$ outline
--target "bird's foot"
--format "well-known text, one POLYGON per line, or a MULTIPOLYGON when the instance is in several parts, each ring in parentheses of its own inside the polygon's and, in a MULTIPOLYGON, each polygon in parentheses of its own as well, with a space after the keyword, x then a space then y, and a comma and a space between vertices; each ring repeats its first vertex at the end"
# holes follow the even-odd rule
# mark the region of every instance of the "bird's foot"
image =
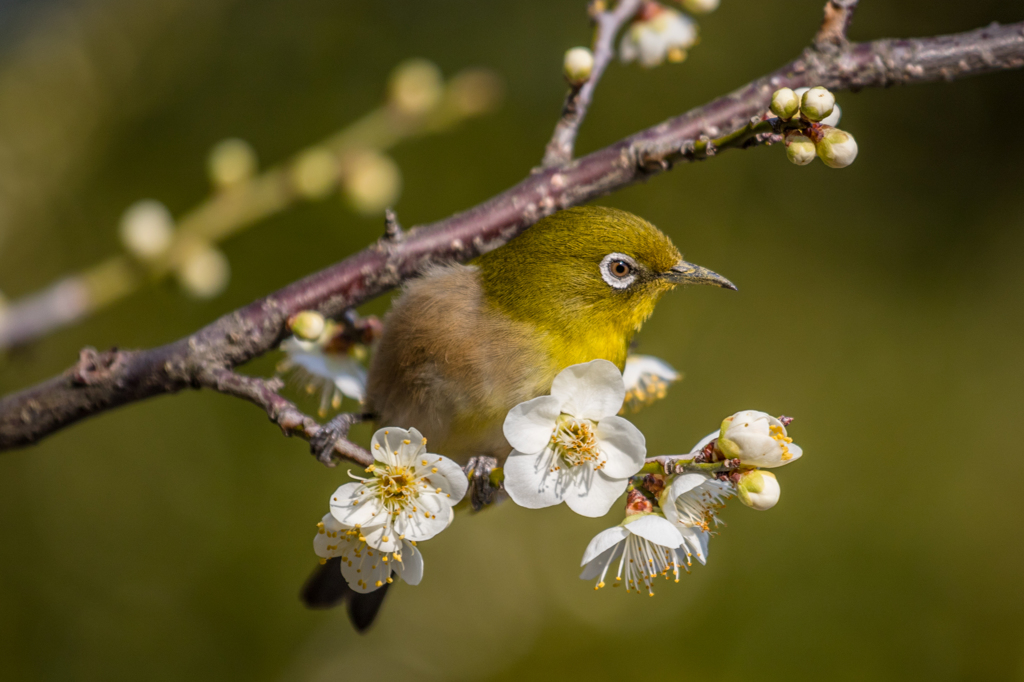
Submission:
POLYGON ((362 448, 350 442, 347 438, 350 429, 353 425, 366 420, 367 415, 348 413, 341 413, 322 426, 317 434, 310 439, 310 449, 319 461, 329 466, 333 466, 333 456, 336 451, 357 461, 365 459, 372 463, 372 456, 362 448))
POLYGON ((467 493, 468 498, 474 511, 479 511, 484 507, 495 502, 498 494, 501 490, 500 481, 496 484, 492 479, 492 473, 498 466, 498 460, 492 457, 484 456, 478 456, 470 459, 464 470, 469 480, 469 489, 467 493))

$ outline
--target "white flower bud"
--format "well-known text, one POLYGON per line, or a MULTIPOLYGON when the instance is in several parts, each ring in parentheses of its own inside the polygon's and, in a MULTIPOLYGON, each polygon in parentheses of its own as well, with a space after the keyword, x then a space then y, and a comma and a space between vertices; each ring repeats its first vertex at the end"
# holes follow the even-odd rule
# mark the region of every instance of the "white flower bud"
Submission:
POLYGON ((799 166, 803 166, 810 163, 814 160, 816 153, 815 143, 809 137, 799 134, 795 134, 788 137, 786 143, 787 146, 786 151, 789 161, 799 166))
POLYGON ((588 48, 582 47, 576 47, 568 50, 564 55, 563 70, 566 78, 570 84, 577 87, 585 83, 590 78, 594 64, 594 58, 592 53, 588 48))
POLYGON ((843 168, 852 164, 858 154, 858 147, 853 135, 836 128, 831 128, 826 131, 823 137, 817 144, 817 154, 826 165, 832 168, 843 168))
POLYGON ((780 420, 764 412, 750 410, 737 413, 723 420, 717 444, 719 449, 729 459, 739 459, 743 465, 770 468, 778 467, 792 462, 802 456, 802 449, 788 437, 785 427, 780 420))
POLYGON ((694 14, 704 14, 712 12, 717 9, 720 3, 720 0, 682 0, 682 6, 688 11, 694 14))
POLYGON ((819 86, 810 89, 802 95, 801 107, 801 112, 808 120, 815 121, 819 121, 831 114, 835 104, 835 98, 833 94, 824 87, 819 86))
POLYGON ((364 151, 353 158, 343 181, 346 197, 355 210, 366 215, 375 215, 394 203, 397 199, 401 189, 401 173, 396 163, 386 156, 374 151, 364 151))
POLYGON ((338 159, 328 149, 321 147, 316 147, 303 153, 296 161, 291 169, 291 178, 296 191, 307 198, 314 199, 321 198, 329 194, 336 185, 338 178, 338 159))
POLYGON ((314 341, 320 338, 323 333, 325 326, 325 319, 322 314, 315 311, 302 311, 294 316, 289 322, 289 328, 296 337, 308 341, 314 341))
POLYGON ((835 104, 832 113, 820 121, 820 124, 834 127, 837 126, 841 118, 841 109, 839 104, 835 104))
POLYGON ((173 241, 174 221, 168 209, 160 202, 153 200, 142 200, 133 204, 126 210, 121 219, 119 232, 122 243, 133 256, 145 260, 151 260, 163 254, 173 241))
POLYGON ((440 69, 433 63, 424 59, 410 59, 398 65, 392 72, 389 82, 389 95, 391 103, 400 113, 411 116, 418 116, 428 113, 439 103, 443 94, 443 79, 440 69))
POLYGON ((254 150, 246 141, 236 138, 229 138, 220 142, 212 148, 207 159, 207 169, 211 181, 217 188, 225 188, 236 185, 248 179, 255 173, 257 166, 257 158, 254 150))
POLYGON ((178 269, 177 276, 180 285, 191 295, 198 298, 211 298, 222 292, 226 287, 230 278, 230 265, 223 253, 212 247, 205 247, 193 253, 178 269))
POLYGON ((800 109, 800 99, 792 89, 788 88, 783 88, 776 91, 773 95, 770 107, 772 113, 781 119, 788 120, 798 113, 800 109))
POLYGON ((773 473, 756 469, 752 469, 742 473, 736 485, 737 494, 741 502, 745 505, 759 511, 770 509, 779 501, 781 491, 777 479, 773 473))

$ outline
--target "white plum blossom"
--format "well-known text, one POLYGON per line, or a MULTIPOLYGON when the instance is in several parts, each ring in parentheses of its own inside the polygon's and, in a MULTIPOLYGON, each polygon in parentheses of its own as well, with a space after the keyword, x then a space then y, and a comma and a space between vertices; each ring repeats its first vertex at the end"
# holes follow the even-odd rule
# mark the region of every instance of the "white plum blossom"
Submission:
POLYGON ((680 569, 688 571, 690 551, 687 546, 687 540, 676 525, 656 513, 647 513, 628 517, 619 525, 601 532, 593 538, 585 551, 581 564, 585 568, 579 578, 586 580, 597 580, 595 590, 604 587, 609 568, 617 561, 614 587, 624 582, 627 592, 635 591, 640 592, 643 585, 649 595, 653 596, 653 581, 660 576, 668 577, 670 573, 678 583, 680 569))
POLYGON ((550 394, 520 404, 509 412, 503 426, 504 435, 513 448, 504 465, 504 487, 514 502, 528 508, 542 508, 565 502, 576 513, 591 517, 603 516, 627 487, 628 479, 643 467, 646 449, 644 436, 632 423, 616 415, 622 406, 626 391, 621 374, 611 362, 599 359, 565 368, 553 381, 550 394))
POLYGON ((755 467, 772 468, 782 466, 797 460, 802 456, 802 450, 787 434, 785 426, 779 419, 760 411, 748 410, 739 412, 723 420, 720 430, 709 434, 694 447, 690 454, 697 454, 711 441, 717 439, 717 447, 725 457, 739 459, 742 464, 755 467))
POLYGON ((283 341, 279 347, 288 355, 278 366, 278 372, 292 372, 304 383, 310 392, 321 391, 320 415, 326 414, 328 407, 336 409, 340 407, 342 395, 361 402, 365 395, 367 376, 366 370, 355 355, 356 345, 346 349, 334 349, 322 342, 305 340, 292 336, 283 341))
POLYGON ((354 537, 371 548, 384 552, 400 551, 403 541, 421 541, 430 539, 448 527, 454 517, 453 506, 461 500, 468 488, 467 478, 458 464, 447 458, 427 451, 425 438, 415 429, 390 428, 379 429, 373 436, 371 450, 376 462, 365 469, 370 476, 339 487, 331 497, 330 506, 333 517, 344 527, 358 531, 354 537))
POLYGON ((324 564, 328 558, 340 557, 340 570, 348 585, 355 591, 361 593, 371 592, 393 581, 393 575, 412 585, 419 585, 423 572, 422 555, 411 541, 403 540, 400 547, 393 551, 385 552, 369 547, 367 543, 359 540, 359 531, 344 526, 328 512, 318 524, 318 532, 314 539, 314 550, 324 564))
POLYGON ((742 471, 736 484, 737 495, 743 504, 756 510, 767 510, 774 506, 780 498, 781 489, 777 479, 773 473, 756 469, 742 471))
POLYGON ((649 3, 646 16, 642 15, 627 28, 620 43, 619 54, 622 61, 627 63, 637 61, 644 67, 651 68, 659 65, 666 59, 673 62, 679 62, 685 59, 687 51, 698 42, 697 24, 683 13, 654 3, 649 3))
POLYGON ((724 506, 724 502, 736 492, 733 486, 703 473, 695 472, 682 474, 674 477, 661 493, 659 502, 665 517, 679 528, 692 552, 701 563, 706 563, 712 524, 718 525, 717 511, 724 506))
POLYGON ((627 357, 623 374, 623 381, 626 387, 625 406, 631 411, 636 412, 644 406, 648 406, 665 397, 669 385, 681 379, 682 375, 673 368, 666 362, 654 356, 642 355, 631 355, 627 357))

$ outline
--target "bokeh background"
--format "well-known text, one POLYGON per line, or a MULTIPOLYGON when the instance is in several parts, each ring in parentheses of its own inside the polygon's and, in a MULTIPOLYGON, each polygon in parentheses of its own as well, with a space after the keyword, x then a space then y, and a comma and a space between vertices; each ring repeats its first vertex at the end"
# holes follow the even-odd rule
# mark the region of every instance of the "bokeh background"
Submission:
MULTIPOLYGON (((860 158, 847 170, 791 166, 779 147, 734 152, 672 172, 599 201, 639 213, 669 233, 688 258, 727 275, 741 291, 690 289, 666 297, 640 337, 640 351, 663 357, 687 375, 667 399, 636 416, 652 454, 681 453, 735 410, 752 408, 797 416, 791 430, 807 456, 780 472, 783 500, 767 514, 730 504, 706 567, 642 600, 577 580, 579 558, 591 536, 618 519, 583 519, 563 507, 530 513, 509 503, 463 518, 425 547, 426 575, 421 587, 396 586, 374 631, 357 637, 341 612, 304 611, 296 593, 315 560, 310 543, 330 492, 346 478, 343 468, 327 471, 248 403, 197 391, 148 401, 80 423, 31 448, 0 455, 0 677, 6 680, 330 680, 374 676, 421 680, 622 679, 1024 680, 1024 448, 1018 440, 1024 408, 1024 141, 1014 120, 1024 108, 1024 72, 1010 72, 946 84, 839 94, 846 128, 860 141, 860 158)), ((403 142, 391 152, 404 177, 398 212, 405 225, 433 220, 469 207, 518 181, 539 159, 565 93, 559 72, 562 51, 590 39, 582 0, 513 0, 367 3, 331 0, 8 0, 0 4, 0 288, 12 300, 121 251, 116 229, 123 209, 140 198, 158 198, 177 215, 209 195, 205 156, 217 141, 235 135, 251 142, 264 166, 275 163, 378 106, 393 65, 412 56, 428 57, 448 75, 468 66, 489 66, 506 81, 503 108, 445 133, 403 142)), ((206 301, 185 296, 172 279, 155 284, 83 322, 6 356, 0 366, 0 392, 14 391, 66 368, 82 346, 148 347, 176 339, 230 310, 358 250, 381 233, 381 216, 359 216, 334 194, 280 213, 222 244, 233 273, 225 293, 206 301)), ((590 151, 737 87, 797 55, 819 23, 822 0, 727 0, 701 21, 703 41, 685 63, 647 71, 615 64, 605 77, 578 148, 590 151)), ((1012 0, 863 2, 850 33, 856 39, 954 32, 1023 17, 1012 0)), ((267 356, 245 370, 268 375, 277 358, 267 356)), ((363 311, 383 314, 388 301, 379 299, 363 311)))

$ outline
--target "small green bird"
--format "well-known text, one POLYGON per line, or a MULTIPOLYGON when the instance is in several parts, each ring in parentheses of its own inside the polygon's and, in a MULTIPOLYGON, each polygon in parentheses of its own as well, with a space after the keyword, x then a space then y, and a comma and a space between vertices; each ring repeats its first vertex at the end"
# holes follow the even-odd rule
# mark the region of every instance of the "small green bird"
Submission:
MULTIPOLYGON (((608 359, 622 371, 632 339, 665 293, 683 283, 708 284, 735 290, 735 286, 722 276, 684 260, 669 238, 647 221, 625 211, 597 206, 567 209, 543 219, 500 248, 483 255, 468 265, 435 266, 407 284, 384 320, 384 329, 368 372, 366 407, 379 424, 418 428, 431 443, 431 450, 464 463, 479 455, 504 460, 511 450, 501 430, 505 416, 517 404, 548 393, 555 376, 566 367, 596 359, 608 359)), ((385 588, 363 595, 347 591, 335 560, 330 560, 310 579, 302 595, 308 606, 327 607, 345 598, 357 629, 368 627, 380 606, 385 588)))

